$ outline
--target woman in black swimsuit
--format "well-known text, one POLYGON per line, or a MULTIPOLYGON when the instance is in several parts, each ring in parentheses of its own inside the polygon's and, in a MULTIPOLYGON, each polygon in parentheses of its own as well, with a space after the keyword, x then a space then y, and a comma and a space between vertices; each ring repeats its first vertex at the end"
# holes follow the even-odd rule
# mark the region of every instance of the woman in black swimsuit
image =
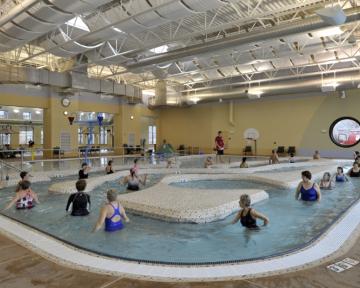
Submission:
POLYGON ((269 219, 264 215, 256 211, 252 208, 250 207, 251 205, 251 200, 249 195, 245 194, 244 194, 240 196, 240 199, 239 204, 242 209, 238 212, 235 218, 232 222, 232 224, 236 224, 239 220, 242 225, 243 226, 250 229, 258 229, 259 227, 257 226, 256 219, 260 219, 264 221, 264 226, 268 224, 269 223, 269 219))
POLYGON ((240 195, 240 199, 239 203, 241 210, 236 214, 235 218, 232 222, 232 224, 234 224, 240 221, 241 225, 247 228, 251 229, 255 229, 259 228, 256 223, 256 219, 260 219, 264 221, 264 226, 268 224, 269 222, 269 218, 262 214, 258 212, 254 209, 250 207, 251 203, 250 196, 246 194, 240 195))
POLYGON ((356 162, 354 162, 353 165, 353 167, 349 170, 348 175, 351 177, 360 177, 360 171, 359 164, 356 162))
POLYGON ((90 195, 84 192, 86 188, 86 181, 83 179, 81 179, 76 182, 76 186, 77 192, 70 195, 66 206, 66 211, 68 211, 70 207, 70 205, 72 205, 71 214, 73 216, 85 216, 89 214, 89 210, 91 203, 90 199, 90 195))

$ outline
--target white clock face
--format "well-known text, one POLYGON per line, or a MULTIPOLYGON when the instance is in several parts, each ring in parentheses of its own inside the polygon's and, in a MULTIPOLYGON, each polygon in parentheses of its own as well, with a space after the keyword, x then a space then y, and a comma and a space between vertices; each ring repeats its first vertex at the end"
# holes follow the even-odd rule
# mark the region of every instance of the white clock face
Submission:
POLYGON ((63 98, 62 98, 61 102, 64 107, 68 107, 70 104, 71 103, 69 98, 65 97, 63 98))

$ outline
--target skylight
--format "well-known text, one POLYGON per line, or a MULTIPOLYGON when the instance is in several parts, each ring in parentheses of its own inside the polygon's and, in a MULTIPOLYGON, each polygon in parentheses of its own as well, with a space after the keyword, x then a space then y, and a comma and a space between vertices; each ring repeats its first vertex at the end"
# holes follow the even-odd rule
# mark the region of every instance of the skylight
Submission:
POLYGON ((168 45, 164 45, 157 47, 149 50, 152 52, 158 54, 167 52, 169 47, 168 45))
POLYGON ((67 25, 72 26, 76 28, 80 29, 84 31, 90 32, 90 30, 89 28, 84 22, 81 18, 82 17, 75 17, 66 22, 67 25))
POLYGON ((126 33, 120 29, 115 27, 111 27, 113 30, 119 33, 126 33))

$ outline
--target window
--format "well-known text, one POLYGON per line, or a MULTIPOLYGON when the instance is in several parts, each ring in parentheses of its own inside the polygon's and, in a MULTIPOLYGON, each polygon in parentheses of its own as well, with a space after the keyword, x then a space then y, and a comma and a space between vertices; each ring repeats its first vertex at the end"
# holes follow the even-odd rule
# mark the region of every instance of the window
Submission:
POLYGON ((100 127, 100 139, 99 144, 108 144, 108 136, 107 127, 100 127))
POLYGON ((23 119, 26 120, 31 120, 31 112, 23 112, 23 119))
POLYGON ((88 128, 87 131, 86 136, 87 134, 87 143, 90 144, 94 144, 95 138, 94 129, 92 128, 88 128))
POLYGON ((357 145, 360 141, 360 123, 357 119, 350 117, 343 117, 334 121, 330 127, 329 131, 329 135, 333 143, 338 146, 346 148, 351 147, 357 145))
POLYGON ((149 136, 148 141, 149 145, 155 145, 156 143, 156 126, 149 126, 149 133, 148 138, 149 136))
POLYGON ((43 129, 41 129, 40 134, 40 141, 41 143, 39 144, 43 145, 44 140, 44 136, 43 129))
POLYGON ((78 128, 78 144, 84 144, 84 137, 83 130, 82 128, 78 128))
POLYGON ((0 113, 0 119, 8 119, 8 112, 6 111, 1 110, 0 113))
POLYGON ((33 129, 29 127, 22 127, 24 128, 20 128, 19 135, 19 144, 23 145, 24 144, 29 144, 27 143, 31 140, 33 140, 33 129))
POLYGON ((11 134, 10 136, 10 134, 6 134, 2 133, 1 135, 0 133, 0 145, 8 145, 6 144, 10 145, 11 134))

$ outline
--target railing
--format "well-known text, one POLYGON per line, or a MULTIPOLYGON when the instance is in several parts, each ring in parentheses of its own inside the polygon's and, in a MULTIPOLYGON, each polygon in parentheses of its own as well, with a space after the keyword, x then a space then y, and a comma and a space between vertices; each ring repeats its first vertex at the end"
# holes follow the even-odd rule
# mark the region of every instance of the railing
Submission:
MULTIPOLYGON (((80 167, 83 161, 90 162, 93 164, 104 166, 108 160, 116 159, 116 165, 126 165, 133 161, 134 158, 140 158, 150 163, 157 163, 166 160, 171 157, 173 157, 176 163, 178 157, 190 155, 211 154, 215 153, 212 148, 201 148, 198 146, 190 146, 182 147, 185 149, 177 149, 172 153, 161 153, 151 151, 138 146, 136 147, 117 147, 97 146, 94 145, 90 146, 85 146, 74 149, 65 150, 57 147, 52 149, 45 149, 41 148, 33 149, 0 150, 0 157, 3 158, 3 162, 13 166, 17 170, 29 169, 28 164, 44 166, 43 170, 46 169, 44 163, 49 162, 55 163, 46 165, 54 167, 57 165, 64 170, 71 165, 65 163, 69 161, 77 161, 76 164, 71 164, 74 166, 80 167)), ((226 155, 226 162, 231 162, 233 161, 230 155, 226 155)), ((238 162, 239 154, 236 158, 238 162)), ((248 156, 246 157, 250 158, 253 156, 248 156)))
POLYGON ((3 181, 4 179, 4 167, 6 167, 7 168, 6 175, 5 179, 7 180, 9 179, 8 172, 9 168, 11 170, 15 170, 17 172, 21 172, 22 170, 17 167, 10 164, 2 160, 0 160, 0 180, 3 181))

